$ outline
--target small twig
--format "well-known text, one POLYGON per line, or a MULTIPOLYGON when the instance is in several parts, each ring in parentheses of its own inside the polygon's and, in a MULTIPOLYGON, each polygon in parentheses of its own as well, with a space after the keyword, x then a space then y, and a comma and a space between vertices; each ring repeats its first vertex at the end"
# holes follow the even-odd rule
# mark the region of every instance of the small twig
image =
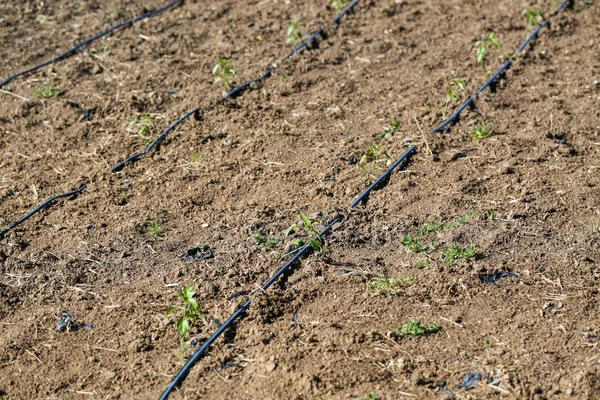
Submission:
POLYGON ((414 117, 414 119, 421 134, 425 143, 427 150, 429 152, 429 156, 433 154, 429 147, 427 140, 423 131, 421 128, 419 123, 416 117, 414 117))
POLYGON ((0 93, 6 94, 20 99, 24 101, 29 101, 29 99, 25 97, 18 95, 8 91, 0 89, 0 93))

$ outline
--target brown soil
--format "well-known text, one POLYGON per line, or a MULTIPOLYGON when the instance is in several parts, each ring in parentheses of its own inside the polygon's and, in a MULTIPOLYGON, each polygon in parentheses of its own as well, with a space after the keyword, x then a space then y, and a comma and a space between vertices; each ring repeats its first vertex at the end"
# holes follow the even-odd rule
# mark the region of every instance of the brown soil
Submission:
MULTIPOLYGON (((89 187, 77 199, 63 200, 13 231, 0 244, 7 258, 0 266, 0 390, 6 398, 157 398, 182 365, 173 319, 163 317, 176 289, 194 283, 205 319, 192 329, 192 338, 206 339, 248 296, 227 300, 232 293, 246 290, 255 299, 247 316, 213 346, 172 398, 298 399, 317 398, 361 398, 373 391, 379 399, 443 397, 439 381, 463 398, 600 398, 599 311, 597 281, 600 276, 600 89, 599 8, 582 0, 556 18, 492 91, 487 90, 448 135, 428 133, 439 122, 449 79, 464 78, 470 94, 485 80, 474 60, 474 44, 486 30, 495 30, 503 54, 514 51, 527 33, 520 12, 531 3, 519 1, 363 1, 336 29, 327 23, 335 13, 323 1, 192 1, 91 44, 84 52, 18 80, 4 88, 31 101, 0 94, 0 226, 14 221, 44 199, 86 183, 89 187), (294 272, 260 296, 255 290, 281 265, 286 239, 270 251, 252 242, 251 234, 278 235, 304 214, 326 221, 351 202, 385 166, 381 162, 371 176, 346 160, 360 157, 373 142, 395 159, 409 138, 420 146, 417 155, 361 208, 353 212, 328 236, 324 250, 303 260, 294 272), (318 45, 283 63, 261 90, 248 91, 234 103, 221 105, 222 87, 212 85, 211 68, 220 58, 229 57, 238 83, 257 76, 290 49, 283 41, 290 19, 299 17, 308 33, 324 24, 328 35, 318 45), (126 127, 140 112, 154 115, 158 132, 196 105, 202 110, 202 121, 189 120, 172 132, 159 150, 115 175, 108 168, 144 146, 126 127), (418 270, 412 264, 425 258, 406 251, 399 238, 432 219, 452 221, 472 211, 478 216, 465 226, 417 236, 423 243, 436 242, 430 265, 418 270), (366 282, 379 274, 415 280, 399 297, 378 296, 366 290, 366 282), (389 334, 412 318, 444 328, 427 337, 397 338, 389 334), (452 245, 477 247, 478 257, 461 264, 445 265, 442 250, 452 245), (62 311, 71 313, 78 322, 93 324, 93 330, 53 331, 62 311), (183 262, 179 255, 199 244, 211 247, 213 259, 183 262), (495 285, 482 284, 476 274, 515 270, 524 276, 503 278, 495 285), (470 391, 453 389, 469 371, 482 373, 483 381, 470 391), (61 87, 57 97, 37 99, 33 93, 44 81, 61 87), (494 136, 474 142, 472 128, 486 119, 494 136), (394 116, 401 121, 398 131, 386 140, 379 137, 394 116), (144 232, 151 220, 162 223, 162 237, 144 232), (460 150, 472 150, 452 164, 447 160, 460 150), (205 156, 195 165, 187 163, 194 153, 205 156), (89 107, 92 119, 80 118, 89 107)), ((157 0, 55 1, 42 2, 0 2, 0 77, 42 61, 115 22, 163 3, 157 0)), ((490 55, 489 69, 500 67, 501 61, 490 55)), ((533 5, 549 9, 548 1, 533 5)))

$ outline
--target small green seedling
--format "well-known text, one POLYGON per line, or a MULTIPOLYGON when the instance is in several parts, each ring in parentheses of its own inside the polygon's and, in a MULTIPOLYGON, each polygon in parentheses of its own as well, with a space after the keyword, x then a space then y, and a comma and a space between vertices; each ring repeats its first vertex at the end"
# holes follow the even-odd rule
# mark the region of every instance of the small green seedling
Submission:
POLYGON ((423 336, 427 336, 441 331, 441 327, 439 327, 435 324, 431 323, 426 326, 422 325, 422 323, 413 318, 409 318, 408 322, 394 332, 397 337, 402 338, 400 337, 410 336, 414 337, 423 336))
POLYGON ((409 234, 400 238, 401 243, 405 245, 408 250, 414 253, 423 253, 428 254, 435 251, 436 247, 435 242, 430 242, 428 246, 423 246, 418 239, 409 234))
POLYGON ((301 22, 297 19, 293 19, 287 29, 286 34, 286 38, 285 43, 294 46, 302 39, 302 33, 300 30, 301 22))
POLYGON ((413 267, 416 269, 422 269, 429 265, 430 263, 429 259, 425 259, 421 261, 416 260, 414 261, 413 262, 413 267))
POLYGON ((50 84, 46 83, 44 83, 41 87, 37 88, 34 93, 35 97, 42 98, 48 98, 56 96, 60 93, 60 87, 58 86, 54 86, 50 84))
POLYGON ((459 263, 463 263, 475 257, 477 253, 477 250, 475 246, 468 246, 463 249, 455 245, 443 250, 444 263, 448 265, 453 265, 459 263))
POLYGON ((377 400, 377 394, 374 392, 367 392, 366 394, 365 392, 364 399, 367 400, 377 400))
POLYGON ((233 69, 231 69, 229 65, 230 59, 222 59, 213 67, 212 74, 215 78, 212 84, 216 84, 220 82, 223 82, 225 89, 228 90, 230 89, 231 78, 235 77, 236 73, 233 69))
POLYGON ((457 79, 453 79, 450 83, 451 84, 445 88, 447 96, 445 104, 443 109, 443 113, 442 117, 445 121, 446 119, 447 112, 450 102, 454 102, 458 101, 459 94, 464 99, 466 96, 465 85, 465 81, 457 79))
POLYGON ((477 41, 475 45, 476 49, 476 59, 477 63, 481 66, 483 74, 486 75, 489 73, 485 67, 485 60, 488 53, 490 49, 494 49, 498 57, 499 51, 499 43, 495 36, 495 32, 489 32, 483 40, 477 41))
POLYGON ((190 160, 187 162, 190 164, 198 164, 202 161, 203 161, 205 157, 203 153, 192 153, 190 160))
POLYGON ((485 340, 482 346, 483 349, 486 349, 492 346, 490 345, 492 344, 490 339, 486 339, 488 340, 485 340))
POLYGON ((414 281, 414 277, 410 276, 403 279, 399 279, 391 277, 385 277, 384 275, 380 275, 376 278, 374 278, 367 282, 367 290, 372 292, 377 295, 383 295, 389 298, 401 294, 401 289, 411 285, 414 281))
POLYGON ((156 221, 150 221, 149 225, 146 228, 146 232, 151 235, 156 236, 161 236, 162 234, 162 226, 160 222, 156 221))
POLYGON ((530 7, 523 10, 522 15, 526 22, 528 26, 528 30, 527 35, 528 35, 538 26, 542 24, 545 19, 544 12, 534 7, 530 7))
POLYGON ((427 223, 420 227, 415 229, 416 233, 423 234, 434 233, 445 229, 452 228, 459 228, 464 225, 468 224, 471 221, 476 217, 476 213, 471 211, 467 213, 464 217, 459 217, 454 221, 450 222, 436 221, 432 219, 427 223))
MULTIPOLYGON (((301 222, 300 227, 297 223, 292 225, 285 231, 285 235, 288 236, 295 232, 295 231, 301 227, 304 232, 310 236, 308 242, 315 252, 320 252, 322 249, 322 239, 319 233, 315 228, 315 225, 320 221, 316 219, 309 218, 302 213, 299 214, 301 222)), ((304 243, 302 239, 297 238, 292 242, 296 247, 298 249, 304 246, 304 243)))
POLYGON ((259 234, 255 234, 251 236, 251 238, 254 242, 255 243, 259 245, 263 245, 265 248, 270 249, 274 248, 279 242, 281 240, 275 236, 264 236, 259 234))
POLYGON ((176 329, 180 337, 181 347, 181 352, 182 358, 185 351, 185 338, 190 328, 197 320, 201 320, 203 317, 198 308, 197 302, 194 298, 195 294, 194 290, 194 285, 187 285, 180 291, 174 292, 174 296, 181 298, 183 305, 172 305, 166 310, 165 315, 168 316, 176 310, 181 312, 181 317, 176 322, 176 329))
POLYGON ((486 213, 488 221, 492 223, 496 221, 496 216, 494 212, 490 210, 487 210, 486 213))
POLYGON ((367 150, 361 157, 357 165, 360 169, 361 168, 365 169, 368 177, 375 170, 380 163, 385 162, 386 164, 391 162, 391 158, 385 151, 381 150, 381 146, 371 145, 367 150), (374 161, 372 167, 366 171, 365 164, 370 161, 374 161))
POLYGON ((144 134, 145 135, 150 133, 156 129, 156 126, 154 120, 151 116, 146 114, 143 114, 138 117, 134 119, 129 122, 128 129, 130 132, 134 132, 138 134, 143 138, 145 138, 144 134))
POLYGON ((481 125, 477 124, 473 127, 473 134, 475 139, 480 140, 485 138, 491 135, 491 130, 487 129, 488 121, 484 121, 480 124, 481 125))
POLYGON ((333 0, 330 6, 338 12, 342 11, 342 10, 347 2, 347 0, 333 0))
POLYGON ((379 135, 381 139, 386 139, 394 134, 398 129, 401 121, 394 117, 391 121, 390 124, 389 128, 387 128, 379 135))

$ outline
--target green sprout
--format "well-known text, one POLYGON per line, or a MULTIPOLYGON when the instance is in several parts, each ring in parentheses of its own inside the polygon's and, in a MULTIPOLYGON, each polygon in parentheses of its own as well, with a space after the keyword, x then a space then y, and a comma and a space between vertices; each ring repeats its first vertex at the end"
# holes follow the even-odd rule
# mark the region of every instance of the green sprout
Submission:
POLYGON ((155 130, 156 126, 154 120, 149 114, 143 114, 138 117, 134 119, 129 122, 128 131, 137 133, 140 137, 144 139, 148 139, 144 135, 148 134, 155 130))
POLYGON ((42 98, 48 98, 56 96, 60 93, 60 87, 58 86, 54 86, 50 84, 46 83, 44 83, 41 87, 37 88, 34 93, 35 97, 42 98))
POLYGON ((544 12, 534 7, 530 7, 523 10, 522 15, 526 22, 528 26, 527 36, 538 26, 542 24, 545 19, 544 12))
POLYGON ((279 238, 275 236, 265 236, 258 234, 254 234, 250 237, 254 242, 255 243, 259 245, 263 245, 265 248, 270 249, 274 248, 279 242, 279 238))
POLYGON ((446 117, 449 104, 453 101, 454 102, 458 101, 458 95, 460 94, 463 99, 466 97, 465 84, 464 80, 454 79, 449 83, 451 84, 445 88, 447 96, 445 104, 443 109, 443 113, 442 117, 445 121, 447 117, 446 117))
POLYGON ((302 33, 300 29, 301 22, 297 19, 292 19, 291 23, 288 27, 286 33, 286 38, 285 43, 294 46, 302 39, 302 33))
POLYGON ((197 302, 194 298, 195 293, 194 290, 194 285, 187 285, 180 291, 174 292, 174 296, 182 298, 183 305, 172 305, 166 310, 165 315, 168 316, 176 310, 181 312, 181 317, 176 322, 176 329, 180 337, 181 345, 181 355, 183 356, 185 349, 185 338, 190 328, 197 320, 201 320, 203 317, 198 308, 197 302))
POLYGON ((444 263, 448 265, 453 265, 457 263, 463 263, 476 256, 477 254, 477 248, 474 246, 468 246, 463 249, 455 245, 443 250, 444 263))
POLYGON ((423 253, 428 254, 435 251, 436 247, 435 242, 430 242, 428 246, 423 246, 418 239, 409 234, 400 238, 401 243, 405 245, 408 250, 414 253, 423 253))
POLYGON ((389 163, 391 161, 391 157, 384 151, 381 150, 381 146, 371 145, 367 150, 361 157, 357 165, 361 168, 365 169, 365 164, 370 161, 373 161, 374 163, 371 168, 366 172, 368 177, 377 167, 381 162, 389 163))
POLYGON ((496 221, 496 216, 494 212, 490 210, 487 210, 486 213, 487 217, 489 222, 493 222, 492 223, 496 221))
POLYGON ((486 339, 488 340, 485 340, 482 346, 483 349, 487 349, 487 348, 491 347, 492 344, 490 339, 486 339))
POLYGON ((413 262, 413 267, 416 269, 422 269, 429 265, 430 263, 429 259, 425 259, 421 261, 416 260, 414 261, 413 262))
POLYGON ((490 49, 493 48, 497 56, 499 51, 499 43, 495 36, 495 32, 489 32, 483 40, 477 41, 475 45, 476 49, 476 59, 477 63, 481 65, 484 76, 489 73, 485 67, 485 59, 490 49))
POLYGON ((162 235, 162 226, 160 222, 156 221, 150 221, 149 225, 147 226, 146 227, 146 232, 149 234, 157 237, 162 235))
POLYGON ((212 74, 215 78, 212 84, 215 84, 219 82, 223 82, 225 89, 228 90, 230 89, 230 78, 234 78, 236 74, 234 70, 230 68, 229 64, 230 60, 228 59, 222 59, 213 67, 212 74))
POLYGON ((367 282, 367 290, 372 292, 377 295, 383 295, 389 298, 401 294, 401 289, 411 285, 414 281, 414 277, 410 276, 403 279, 399 279, 391 277, 385 277, 384 275, 380 275, 376 278, 374 278, 367 282))
MULTIPOLYGON (((315 225, 321 221, 315 219, 309 218, 302 213, 299 214, 301 222, 300 226, 297 224, 293 224, 285 231, 285 235, 288 236, 295 232, 295 231, 301 227, 305 233, 306 233, 311 237, 308 240, 308 242, 315 252, 320 252, 322 249, 322 239, 319 233, 315 228, 315 225)), ((304 243, 302 239, 298 238, 292 242, 296 247, 298 249, 304 246, 304 243)))
POLYGON ((330 6, 338 12, 340 12, 344 7, 347 2, 347 0, 333 0, 330 6))
POLYGON ((188 162, 189 164, 193 164, 196 165, 203 161, 205 157, 203 153, 192 153, 190 160, 188 162))
POLYGON ((383 132, 383 133, 379 135, 381 139, 386 139, 394 134, 398 129, 401 121, 394 117, 391 121, 390 124, 389 128, 386 128, 383 132))
POLYGON ((439 327, 435 324, 431 323, 426 326, 422 325, 422 323, 413 318, 409 318, 408 322, 394 332, 397 337, 402 338, 400 337, 410 336, 414 337, 421 336, 427 336, 441 331, 441 327, 439 327))
POLYGON ((366 394, 365 392, 364 399, 367 400, 377 400, 377 394, 374 392, 367 392, 366 394))
POLYGON ((487 129, 488 121, 484 121, 480 124, 482 125, 476 124, 473 128, 473 132, 474 138, 478 140, 483 139, 491 135, 491 130, 487 129))

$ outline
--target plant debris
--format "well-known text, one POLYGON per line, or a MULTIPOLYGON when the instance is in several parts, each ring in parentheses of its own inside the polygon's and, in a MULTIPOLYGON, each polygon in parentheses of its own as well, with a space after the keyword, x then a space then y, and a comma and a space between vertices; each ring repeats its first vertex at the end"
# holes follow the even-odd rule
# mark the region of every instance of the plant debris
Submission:
POLYGON ((57 332, 73 331, 77 331, 83 328, 90 330, 94 329, 92 323, 77 323, 72 315, 65 312, 62 312, 59 320, 55 326, 54 330, 57 332))
POLYGON ((188 250, 187 252, 180 256, 181 260, 188 261, 194 261, 208 259, 212 258, 213 256, 212 252, 208 246, 199 246, 188 250))
POLYGON ((467 389, 467 390, 472 388, 478 384, 481 380, 482 379, 482 375, 480 373, 476 372, 469 372, 463 377, 461 381, 455 388, 458 389, 462 388, 467 389))
POLYGON ((517 272, 509 272, 503 271, 505 272, 498 272, 490 274, 478 274, 478 276, 481 282, 485 284, 490 284, 497 283, 498 279, 511 276, 520 277, 522 276, 522 274, 517 272))

